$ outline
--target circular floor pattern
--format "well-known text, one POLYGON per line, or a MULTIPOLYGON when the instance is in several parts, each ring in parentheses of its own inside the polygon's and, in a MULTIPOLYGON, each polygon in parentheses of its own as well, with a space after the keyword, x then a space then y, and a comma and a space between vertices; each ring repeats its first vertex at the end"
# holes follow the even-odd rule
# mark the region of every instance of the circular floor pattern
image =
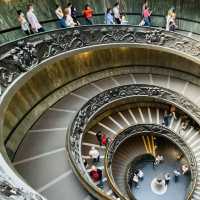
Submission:
POLYGON ((165 185, 165 180, 163 179, 161 179, 157 177, 153 179, 151 183, 151 188, 152 192, 158 195, 162 195, 166 193, 167 189, 167 185, 165 185))

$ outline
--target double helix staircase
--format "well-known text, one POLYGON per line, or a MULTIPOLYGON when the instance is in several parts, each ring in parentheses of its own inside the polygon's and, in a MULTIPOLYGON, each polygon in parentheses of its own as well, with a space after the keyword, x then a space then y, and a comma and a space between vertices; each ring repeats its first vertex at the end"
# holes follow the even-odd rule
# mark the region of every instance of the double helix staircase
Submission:
MULTIPOLYGON (((93 199, 83 188, 74 175, 69 164, 65 146, 66 131, 77 111, 91 98, 99 93, 111 88, 128 84, 144 84, 155 85, 165 87, 176 92, 180 93, 197 105, 200 106, 199 87, 187 81, 173 77, 169 74, 169 76, 153 74, 127 74, 103 79, 93 82, 82 87, 77 90, 70 93, 60 100, 46 111, 30 129, 17 151, 13 164, 18 171, 29 184, 35 189, 50 200, 59 199, 63 200, 63 197, 70 197, 76 200, 82 199, 86 200, 93 199)), ((95 134, 100 130, 108 136, 112 138, 125 129, 130 126, 138 124, 152 123, 161 125, 162 123, 164 108, 149 105, 145 106, 141 104, 139 106, 113 112, 102 120, 97 122, 88 132, 84 137, 82 145, 82 158, 87 160, 89 164, 87 170, 89 173, 90 167, 91 159, 88 155, 90 147, 94 146, 100 150, 101 158, 97 166, 104 170, 104 161, 105 147, 99 147, 95 134)), ((178 115, 176 120, 172 118, 168 128, 177 133, 192 150, 196 158, 199 172, 200 169, 200 142, 199 127, 191 125, 183 132, 180 131, 181 123, 181 117, 178 115)), ((124 193, 124 180, 120 175, 125 168, 126 162, 130 155, 134 155, 135 151, 129 145, 125 145, 122 152, 117 152, 115 161, 113 164, 113 174, 117 183, 124 193)), ((141 152, 154 151, 154 146, 151 142, 152 138, 141 138, 137 145, 141 152)), ((103 191, 107 194, 114 198, 116 197, 108 183, 105 173, 103 178, 104 184, 103 191)), ((200 199, 200 178, 198 174, 197 180, 197 184, 191 200, 196 200, 200 199)))

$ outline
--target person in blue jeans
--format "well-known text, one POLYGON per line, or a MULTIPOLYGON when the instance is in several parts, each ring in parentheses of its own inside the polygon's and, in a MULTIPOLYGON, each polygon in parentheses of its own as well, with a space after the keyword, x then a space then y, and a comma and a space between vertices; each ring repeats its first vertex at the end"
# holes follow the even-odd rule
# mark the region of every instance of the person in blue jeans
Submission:
POLYGON ((164 113, 163 120, 162 124, 167 127, 169 126, 170 121, 170 117, 167 110, 165 110, 164 113))
POLYGON ((108 8, 106 12, 105 19, 105 23, 109 25, 116 24, 114 22, 114 18, 112 14, 112 9, 110 8, 108 8))

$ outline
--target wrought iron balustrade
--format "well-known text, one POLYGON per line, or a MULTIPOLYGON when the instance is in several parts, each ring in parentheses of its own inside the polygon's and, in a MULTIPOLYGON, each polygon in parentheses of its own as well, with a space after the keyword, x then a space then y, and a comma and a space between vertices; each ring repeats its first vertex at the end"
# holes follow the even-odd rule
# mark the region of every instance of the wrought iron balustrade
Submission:
POLYGON ((83 26, 72 28, 62 29, 29 36, 0 46, 0 94, 19 76, 51 58, 64 52, 89 46, 113 43, 131 43, 148 44, 165 47, 182 52, 199 59, 200 57, 200 46, 199 42, 195 40, 177 33, 164 31, 163 29, 159 29, 147 27, 142 27, 127 25, 96 25, 92 26, 83 26))

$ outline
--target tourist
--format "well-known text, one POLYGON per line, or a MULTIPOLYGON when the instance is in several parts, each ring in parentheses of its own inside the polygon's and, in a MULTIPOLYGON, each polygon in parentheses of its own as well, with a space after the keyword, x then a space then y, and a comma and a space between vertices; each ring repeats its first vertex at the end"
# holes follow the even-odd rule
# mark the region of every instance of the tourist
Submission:
POLYGON ((185 165, 182 165, 181 169, 182 167, 182 173, 183 175, 187 173, 189 170, 189 169, 188 165, 184 164, 185 165))
POLYGON ((110 137, 107 137, 106 141, 107 139, 106 143, 106 147, 108 147, 112 140, 110 137))
POLYGON ((59 28, 66 28, 66 25, 63 12, 61 6, 57 4, 56 7, 55 13, 58 19, 58 22, 59 28))
POLYGON ((70 14, 70 11, 67 7, 64 11, 64 15, 65 23, 67 27, 72 27, 76 26, 76 24, 70 14))
POLYGON ((98 182, 99 180, 100 184, 99 182, 99 187, 101 187, 102 189, 103 185, 102 174, 102 170, 97 168, 97 167, 93 165, 91 168, 90 175, 90 176, 94 182, 98 182))
POLYGON ((80 23, 77 18, 77 10, 76 9, 72 4, 71 9, 71 16, 76 24, 79 25, 80 25, 80 23))
POLYGON ((142 170, 141 169, 137 169, 139 170, 136 170, 135 174, 137 175, 139 179, 143 180, 144 176, 144 174, 142 170))
POLYGON ((137 174, 134 173, 133 178, 134 179, 132 179, 135 186, 136 187, 138 187, 139 178, 137 174))
POLYGON ((128 24, 128 20, 127 20, 125 15, 122 15, 121 18, 121 24, 123 25, 127 25, 128 24))
POLYGON ((121 24, 121 19, 120 12, 119 3, 117 3, 119 2, 115 3, 113 9, 113 13, 116 24, 121 24))
POLYGON ((179 133, 180 135, 184 135, 186 128, 187 130, 188 125, 188 121, 185 121, 185 120, 181 122, 179 133))
POLYGON ((98 142, 101 147, 102 145, 102 135, 101 131, 99 131, 96 133, 96 137, 98 142))
POLYGON ((167 110, 165 110, 164 113, 163 120, 162 124, 167 127, 168 127, 169 123, 169 115, 167 110))
POLYGON ((170 173, 166 173, 164 176, 165 180, 165 185, 168 185, 171 178, 170 173))
POLYGON ((17 11, 18 16, 18 20, 20 24, 22 30, 25 34, 30 35, 32 33, 30 29, 29 24, 26 19, 22 11, 20 10, 17 11))
POLYGON ((169 26, 172 19, 172 9, 170 9, 167 14, 166 19, 166 30, 169 31, 169 26))
POLYGON ((170 110, 169 117, 171 121, 172 118, 176 120, 177 119, 176 114, 176 108, 173 104, 170 108, 170 110))
POLYGON ((100 154, 98 150, 96 149, 94 148, 96 147, 91 147, 90 151, 89 152, 89 156, 93 159, 93 163, 99 162, 100 158, 100 154))
POLYGON ((144 26, 151 26, 151 22, 150 17, 152 13, 146 5, 145 8, 145 9, 143 13, 144 21, 144 26))
POLYGON ((163 155, 158 155, 155 157, 154 166, 154 167, 159 165, 160 163, 164 161, 164 159, 163 155))
POLYGON ((179 172, 180 171, 176 169, 173 171, 174 177, 175 182, 178 182, 179 176, 182 174, 179 172))
POLYGON ((92 8, 89 8, 91 7, 87 4, 86 3, 84 10, 83 11, 83 15, 85 19, 87 25, 92 25, 93 23, 93 12, 94 12, 92 8))
POLYGON ((88 167, 88 163, 86 159, 83 159, 83 163, 86 169, 88 167))
POLYGON ((28 5, 27 17, 29 24, 30 22, 31 28, 32 31, 37 33, 38 32, 43 32, 45 31, 41 24, 39 22, 35 14, 34 13, 33 5, 31 4, 28 5))
POLYGON ((114 22, 114 19, 112 13, 112 9, 110 8, 108 8, 106 12, 105 19, 105 23, 108 25, 116 24, 114 22))
POLYGON ((106 146, 107 142, 107 139, 106 134, 103 134, 101 140, 101 144, 104 146, 106 146))
POLYGON ((177 27, 176 22, 176 17, 175 8, 173 7, 172 6, 171 11, 170 15, 171 15, 169 19, 169 31, 175 31, 176 27, 177 27))
POLYGON ((68 10, 69 15, 71 16, 72 11, 71 7, 72 9, 72 3, 69 2, 67 5, 67 7, 65 9, 66 12, 68 10))
POLYGON ((141 14, 142 18, 144 18, 144 13, 145 7, 148 7, 148 0, 145 0, 142 6, 142 16, 141 14))

